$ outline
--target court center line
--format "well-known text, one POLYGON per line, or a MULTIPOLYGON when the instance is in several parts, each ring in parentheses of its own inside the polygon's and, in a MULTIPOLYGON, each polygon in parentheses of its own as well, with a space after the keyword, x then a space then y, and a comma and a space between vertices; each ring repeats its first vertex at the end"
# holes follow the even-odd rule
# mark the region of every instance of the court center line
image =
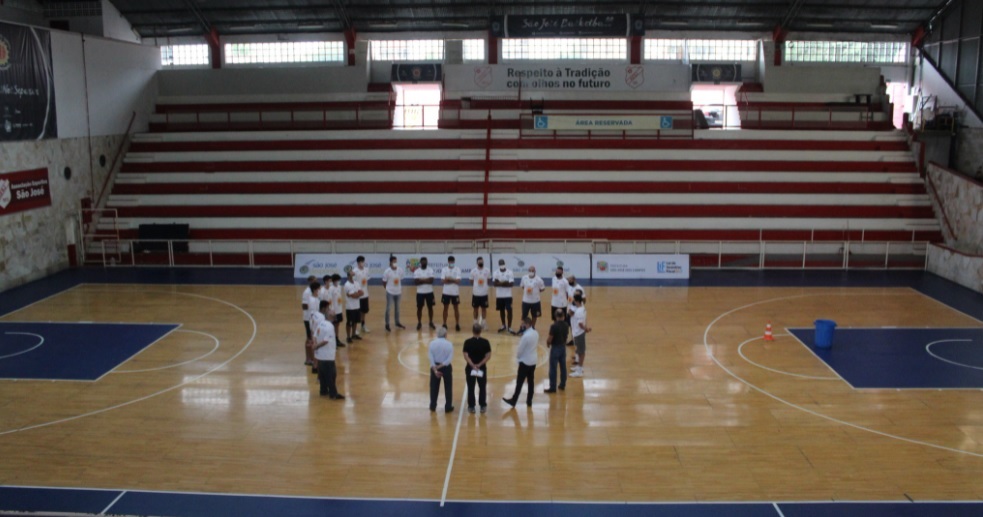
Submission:
MULTIPOLYGON (((862 431, 912 444, 924 446, 954 453, 983 458, 983 453, 954 448, 901 436, 866 427, 829 416, 796 404, 780 397, 754 384, 735 373, 721 362, 713 352, 710 343, 709 335, 713 327, 721 320, 730 315, 751 307, 782 301, 821 296, 856 296, 858 293, 810 293, 762 300, 732 309, 721 314, 709 323, 705 329, 703 342, 707 356, 721 369, 736 380, 765 396, 793 408, 831 422, 862 431)), ((890 296, 890 294, 871 294, 870 296, 890 296)))
POLYGON ((104 509, 97 515, 104 515, 123 497, 127 492, 128 491, 124 490, 104 509))
POLYGON ((440 503, 440 507, 444 507, 445 504, 457 448, 461 424, 463 420, 464 411, 464 407, 466 403, 467 390, 464 390, 459 408, 459 416, 455 431, 452 448, 445 477, 440 503))
POLYGON ((239 311, 249 319, 252 325, 252 334, 244 346, 230 358, 201 374, 193 377, 181 383, 145 396, 112 406, 69 417, 15 429, 0 431, 0 436, 36 429, 67 422, 103 413, 138 403, 191 384, 224 367, 236 359, 250 348, 258 333, 258 324, 252 315, 244 309, 230 302, 220 299, 197 294, 174 291, 142 291, 146 293, 154 293, 172 295, 181 295, 199 298, 216 302, 227 305, 239 311))

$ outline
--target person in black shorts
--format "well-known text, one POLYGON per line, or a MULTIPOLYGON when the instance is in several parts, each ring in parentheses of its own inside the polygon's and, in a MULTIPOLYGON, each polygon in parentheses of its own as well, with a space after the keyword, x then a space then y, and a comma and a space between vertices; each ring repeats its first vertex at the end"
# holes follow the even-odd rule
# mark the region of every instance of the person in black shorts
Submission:
POLYGON ((481 337, 482 327, 480 323, 474 322, 473 327, 473 336, 464 342, 463 352, 466 363, 465 370, 466 374, 468 409, 469 413, 475 413, 476 400, 475 395, 475 383, 478 387, 478 398, 477 403, 480 407, 481 413, 485 413, 487 408, 486 388, 487 380, 487 368, 486 364, 490 359, 492 352, 490 342, 486 339, 481 337))
POLYGON ((448 314, 450 305, 453 305, 456 325, 456 330, 460 332, 460 317, 459 306, 460 300, 459 291, 462 274, 461 269, 455 266, 455 257, 449 255, 446 268, 445 266, 442 271, 442 291, 441 302, 443 306, 443 327, 447 329, 448 314))
POLYGON ((472 306, 474 310, 474 320, 482 323, 483 328, 487 330, 487 325, 486 321, 487 317, 489 287, 489 283, 491 276, 489 270, 484 268, 484 262, 482 257, 478 257, 476 262, 477 267, 471 270, 470 274, 470 278, 472 282, 472 306))
POLYGON ((414 273, 414 281, 417 287, 416 300, 418 322, 417 327, 418 331, 422 329, 422 310, 425 305, 428 311, 430 329, 436 329, 433 320, 433 307, 435 303, 434 289, 433 285, 435 275, 433 269, 428 266, 428 259, 425 257, 421 257, 419 266, 414 273))

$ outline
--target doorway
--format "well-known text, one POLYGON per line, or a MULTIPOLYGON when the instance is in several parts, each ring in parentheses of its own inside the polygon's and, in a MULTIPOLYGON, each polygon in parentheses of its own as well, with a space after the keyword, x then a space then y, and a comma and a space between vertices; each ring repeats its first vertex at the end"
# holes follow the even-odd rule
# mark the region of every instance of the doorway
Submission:
POLYGON ((414 84, 410 83, 394 83, 393 87, 396 93, 396 104, 393 119, 393 128, 398 129, 420 130, 425 129, 438 129, 441 94, 441 87, 439 83, 414 84))
POLYGON ((739 84, 725 84, 721 85, 711 84, 694 84, 691 88, 691 98, 694 109, 702 110, 710 128, 725 129, 729 128, 735 129, 740 127, 740 120, 737 107, 736 94, 739 84))

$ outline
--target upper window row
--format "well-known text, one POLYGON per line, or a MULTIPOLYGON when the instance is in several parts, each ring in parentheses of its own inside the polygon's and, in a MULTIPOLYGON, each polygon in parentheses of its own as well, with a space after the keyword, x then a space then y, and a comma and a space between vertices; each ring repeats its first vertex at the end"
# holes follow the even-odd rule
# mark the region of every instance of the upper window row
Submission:
MULTIPOLYGON (((626 60, 628 44, 624 38, 541 38, 537 39, 505 39, 501 40, 503 60, 626 60)), ((909 48, 906 42, 790 41, 785 43, 785 59, 790 62, 876 63, 907 63, 909 48)), ((230 64, 320 63, 340 63, 344 61, 345 49, 342 41, 314 41, 308 42, 233 43, 224 45, 225 61, 230 64)), ((758 42, 752 40, 667 39, 645 39, 644 44, 645 59, 651 61, 714 61, 718 62, 753 61, 757 60, 758 42)), ((370 59, 377 61, 443 61, 445 56, 444 40, 374 40, 370 42, 370 59)), ((204 44, 192 45, 172 45, 160 47, 162 66, 204 66, 209 64, 209 46, 204 44)), ((485 61, 485 41, 480 39, 463 40, 463 58, 465 62, 485 61)))

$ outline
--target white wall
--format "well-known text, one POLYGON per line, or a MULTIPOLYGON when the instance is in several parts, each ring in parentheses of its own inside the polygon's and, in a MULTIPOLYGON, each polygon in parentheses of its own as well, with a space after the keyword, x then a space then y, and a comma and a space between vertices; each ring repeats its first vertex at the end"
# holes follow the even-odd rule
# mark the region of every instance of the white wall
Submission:
POLYGON ((134 31, 129 21, 125 19, 116 7, 108 0, 102 0, 102 35, 107 38, 135 43, 139 43, 141 39, 134 31))
POLYGON ((763 82, 765 92, 769 94, 779 93, 828 94, 840 94, 849 95, 865 93, 873 94, 877 92, 880 82, 880 68, 848 66, 790 66, 770 67, 766 70, 763 82))

